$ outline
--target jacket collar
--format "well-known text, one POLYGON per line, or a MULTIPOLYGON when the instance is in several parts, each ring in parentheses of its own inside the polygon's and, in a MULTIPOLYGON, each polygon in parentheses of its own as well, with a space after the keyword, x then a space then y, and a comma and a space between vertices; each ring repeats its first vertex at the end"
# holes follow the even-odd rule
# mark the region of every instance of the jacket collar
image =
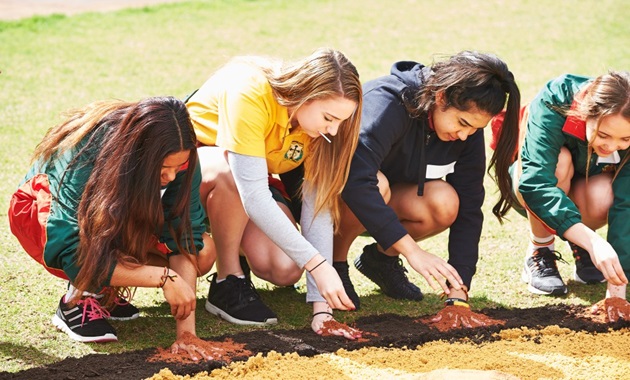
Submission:
MULTIPOLYGON (((586 141, 586 121, 570 114, 566 119, 562 129, 563 132, 573 136, 583 141, 586 141)), ((586 88, 576 94, 570 108, 571 112, 577 109, 579 103, 584 97, 586 93, 586 88)))

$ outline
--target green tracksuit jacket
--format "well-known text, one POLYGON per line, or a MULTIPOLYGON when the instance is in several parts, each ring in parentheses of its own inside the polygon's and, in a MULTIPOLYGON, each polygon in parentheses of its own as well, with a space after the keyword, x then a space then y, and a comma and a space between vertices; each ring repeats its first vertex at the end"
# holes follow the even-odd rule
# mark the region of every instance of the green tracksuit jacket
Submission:
MULTIPOLYGON (((36 163, 25 176, 24 183, 38 174, 44 174, 48 177, 52 198, 50 212, 46 224, 46 241, 43 255, 45 263, 49 267, 63 270, 72 283, 80 270, 76 262, 77 249, 79 242, 79 228, 77 218, 77 212, 84 189, 93 169, 93 161, 100 150, 100 144, 94 144, 95 148, 85 152, 78 158, 79 162, 70 170, 66 170, 81 148, 89 137, 89 134, 78 146, 44 163, 36 163)), ((200 201, 199 187, 201 182, 201 171, 197 163, 192 185, 190 200, 190 214, 193 237, 188 237, 190 245, 194 244, 198 250, 203 248, 202 235, 205 231, 204 219, 206 215, 200 201)), ((184 171, 177 174, 176 178, 163 189, 162 202, 164 213, 164 220, 168 220, 170 210, 176 201, 176 197, 184 177, 184 171)), ((177 246, 165 222, 162 231, 156 231, 156 236, 172 253, 177 253, 177 246)), ((108 269, 107 282, 101 285, 108 287, 115 265, 108 269)), ((180 219, 172 220, 174 227, 179 223, 180 219)))
MULTIPOLYGON (((573 102, 575 96, 582 87, 590 82, 592 78, 566 74, 549 82, 530 104, 526 135, 521 152, 523 172, 518 187, 529 209, 561 238, 567 229, 581 221, 581 215, 573 201, 558 187, 555 172, 561 147, 566 146, 571 153, 576 175, 586 176, 588 147, 585 122, 560 114, 557 107, 568 109, 573 102)), ((613 184, 614 202, 609 211, 607 240, 616 251, 627 276, 630 276, 630 165, 624 165, 619 169, 619 164, 597 163, 598 156, 593 153, 588 168, 588 176, 611 170, 620 170, 613 184)), ((620 151, 621 163, 627 151, 620 151)))

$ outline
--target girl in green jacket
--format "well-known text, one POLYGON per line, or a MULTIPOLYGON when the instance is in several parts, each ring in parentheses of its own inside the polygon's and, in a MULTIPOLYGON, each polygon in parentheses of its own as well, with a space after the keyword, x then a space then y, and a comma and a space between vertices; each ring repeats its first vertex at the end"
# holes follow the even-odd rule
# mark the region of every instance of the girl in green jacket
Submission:
POLYGON ((27 252, 53 274, 70 282, 69 291, 60 301, 52 323, 74 339, 83 342, 104 342, 117 340, 116 332, 106 319, 130 319, 138 316, 138 310, 128 303, 120 304, 121 291, 133 287, 160 287, 176 321, 177 339, 170 349, 196 358, 209 356, 194 344, 188 344, 195 335, 196 277, 208 272, 214 263, 215 253, 213 241, 205 232, 205 213, 199 200, 200 170, 197 162, 196 137, 184 102, 171 97, 160 97, 129 103, 117 101, 95 103, 70 114, 69 118, 49 131, 34 153, 34 164, 11 200, 9 215, 11 230, 27 252))
POLYGON ((628 163, 630 142, 630 72, 611 72, 593 79, 574 75, 564 75, 551 81, 523 111, 521 127, 521 144, 518 159, 512 167, 518 199, 525 208, 530 225, 531 241, 526 257, 523 278, 529 285, 529 290, 538 294, 565 294, 568 290, 558 272, 556 262, 561 257, 554 249, 554 235, 568 240, 576 260, 575 281, 587 283, 608 281, 607 298, 617 297, 623 299, 613 319, 629 315, 630 305, 625 301, 630 265, 630 167, 628 163), (604 239, 594 231, 608 224, 608 237, 604 239))

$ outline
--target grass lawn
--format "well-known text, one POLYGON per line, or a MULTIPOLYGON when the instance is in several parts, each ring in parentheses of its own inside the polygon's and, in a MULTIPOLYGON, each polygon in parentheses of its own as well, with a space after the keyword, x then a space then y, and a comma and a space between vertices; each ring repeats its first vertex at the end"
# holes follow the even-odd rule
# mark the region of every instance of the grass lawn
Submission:
MULTIPOLYGON (((49 321, 67 284, 52 277, 26 255, 9 231, 6 214, 9 198, 29 167, 30 154, 47 129, 61 121, 63 111, 97 100, 112 98, 131 100, 158 95, 183 96, 201 85, 213 70, 235 55, 259 54, 291 59, 306 55, 319 46, 329 46, 341 50, 355 63, 364 81, 386 74, 396 60, 416 60, 424 63, 466 49, 496 53, 508 63, 520 86, 523 100, 528 102, 546 81, 565 72, 597 76, 609 69, 630 70, 630 55, 626 52, 630 34, 630 3, 624 0, 554 1, 514 1, 498 0, 474 1, 400 0, 392 7, 392 2, 375 0, 218 0, 186 2, 107 13, 89 13, 68 17, 57 15, 0 23, 0 147, 0 251, 4 255, 0 267, 0 371, 16 371, 94 352, 118 352, 172 344, 175 325, 159 289, 138 289, 134 302, 142 311, 142 317, 135 321, 115 323, 120 342, 106 345, 79 344, 56 330, 49 321)), ((485 225, 481 241, 481 256, 471 295, 473 307, 527 307, 555 303, 591 304, 603 297, 605 286, 584 286, 570 282, 568 296, 561 298, 531 296, 519 279, 528 234, 524 219, 512 211, 506 224, 500 226, 489 211, 496 198, 495 188, 488 179, 485 225)), ((439 296, 418 275, 410 274, 428 295, 422 303, 394 301, 381 295, 369 281, 351 269, 351 274, 362 298, 362 310, 357 313, 338 313, 338 319, 349 322, 362 315, 391 312, 412 315, 433 313, 440 308, 439 296)), ((258 282, 264 300, 280 315, 279 328, 306 327, 309 323, 309 308, 304 303, 304 285, 295 291, 258 282)), ((198 288, 197 335, 206 338, 248 329, 223 322, 202 310, 209 284, 201 279, 198 288)), ((446 233, 420 244, 432 252, 446 257, 446 233)), ((369 238, 359 238, 350 255, 353 259, 369 238)), ((560 265, 563 278, 570 279, 573 265, 560 265)), ((561 242, 557 248, 570 259, 569 251, 561 242)))

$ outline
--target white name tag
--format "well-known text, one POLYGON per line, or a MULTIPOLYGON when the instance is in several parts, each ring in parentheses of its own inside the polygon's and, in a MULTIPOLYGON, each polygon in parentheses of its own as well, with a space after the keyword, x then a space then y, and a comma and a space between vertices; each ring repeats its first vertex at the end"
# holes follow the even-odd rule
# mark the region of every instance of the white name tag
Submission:
POLYGON ((426 179, 435 179, 442 178, 449 174, 454 172, 454 167, 457 161, 451 163, 446 165, 427 165, 426 174, 426 179))

